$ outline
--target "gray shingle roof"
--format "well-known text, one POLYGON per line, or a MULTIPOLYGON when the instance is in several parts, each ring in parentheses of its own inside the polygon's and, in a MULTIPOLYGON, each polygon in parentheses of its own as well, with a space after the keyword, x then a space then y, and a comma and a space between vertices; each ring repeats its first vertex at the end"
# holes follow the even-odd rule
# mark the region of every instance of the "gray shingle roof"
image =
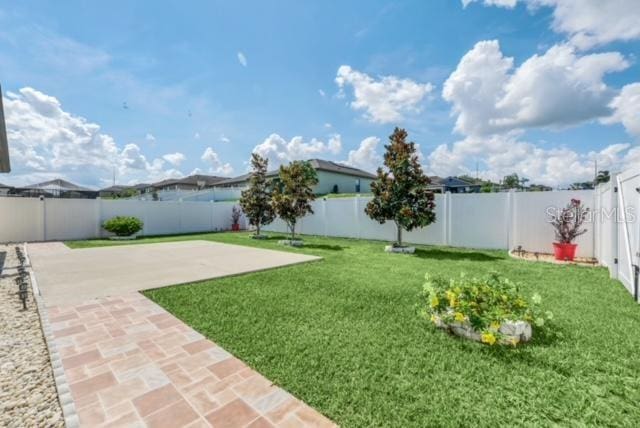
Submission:
MULTIPOLYGON (((310 159, 309 161, 312 167, 317 170, 325 171, 371 179, 376 179, 375 175, 360 169, 348 166, 340 163, 318 159, 310 159)), ((217 184, 225 186, 244 183, 249 180, 251 174, 249 173, 218 182, 217 184)), ((278 175, 278 170, 272 170, 267 172, 267 177, 273 177, 278 175)))
POLYGON ((56 179, 47 181, 30 185, 23 187, 26 189, 33 189, 52 190, 75 191, 92 191, 94 190, 84 187, 80 186, 63 179, 56 179))

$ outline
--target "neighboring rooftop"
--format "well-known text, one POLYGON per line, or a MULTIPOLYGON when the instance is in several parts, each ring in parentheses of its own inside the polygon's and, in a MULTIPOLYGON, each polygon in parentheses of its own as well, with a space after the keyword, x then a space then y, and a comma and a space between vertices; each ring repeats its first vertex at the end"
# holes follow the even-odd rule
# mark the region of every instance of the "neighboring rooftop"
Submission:
POLYGON ((180 184, 190 184, 205 187, 211 186, 220 182, 227 179, 227 177, 213 176, 207 175, 195 174, 186 177, 180 178, 175 178, 163 180, 152 184, 149 186, 156 188, 160 188, 180 184))
MULTIPOLYGON (((341 164, 336 162, 319 159, 310 159, 309 162, 314 169, 324 171, 360 177, 370 179, 376 179, 375 175, 360 169, 341 164)), ((241 175, 215 183, 224 186, 233 185, 243 183, 249 180, 251 173, 241 175)), ((278 173, 278 169, 266 172, 266 177, 275 177, 278 173)))
POLYGON ((92 191, 94 190, 73 183, 63 179, 55 179, 47 181, 30 185, 24 186, 21 188, 28 189, 33 189, 49 191, 92 191))

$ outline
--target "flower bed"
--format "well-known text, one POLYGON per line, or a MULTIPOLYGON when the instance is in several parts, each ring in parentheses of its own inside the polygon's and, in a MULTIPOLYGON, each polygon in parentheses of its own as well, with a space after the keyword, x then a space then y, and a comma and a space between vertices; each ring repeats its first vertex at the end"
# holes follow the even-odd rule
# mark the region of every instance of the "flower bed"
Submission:
POLYGON ((551 319, 553 315, 548 311, 543 317, 537 309, 541 299, 539 295, 534 295, 530 302, 521 295, 516 284, 494 273, 484 278, 472 278, 462 275, 458 278, 449 280, 442 277, 432 277, 427 274, 423 292, 424 307, 421 312, 438 327, 465 338, 481 342, 489 345, 500 344, 516 345, 531 340, 533 333, 532 324, 541 328, 547 319, 551 319))

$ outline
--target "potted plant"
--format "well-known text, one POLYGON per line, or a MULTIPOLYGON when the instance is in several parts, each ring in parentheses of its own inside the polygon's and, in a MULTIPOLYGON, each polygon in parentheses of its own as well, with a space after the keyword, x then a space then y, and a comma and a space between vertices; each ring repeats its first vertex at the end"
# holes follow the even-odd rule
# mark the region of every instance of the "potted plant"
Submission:
POLYGON ((573 242, 577 237, 587 232, 587 229, 583 229, 582 226, 589 210, 582 205, 580 200, 572 198, 568 205, 557 215, 552 219, 551 223, 555 230, 555 237, 557 242, 553 242, 555 260, 572 261, 574 260, 577 244, 573 242))
POLYGON ((239 221, 242 214, 241 210, 238 206, 234 206, 232 209, 232 231, 239 231, 240 229, 239 221))
POLYGON ((132 216, 116 216, 104 222, 102 226, 105 230, 114 234, 114 236, 108 237, 113 240, 121 240, 136 239, 136 235, 143 227, 143 222, 137 218, 132 216))

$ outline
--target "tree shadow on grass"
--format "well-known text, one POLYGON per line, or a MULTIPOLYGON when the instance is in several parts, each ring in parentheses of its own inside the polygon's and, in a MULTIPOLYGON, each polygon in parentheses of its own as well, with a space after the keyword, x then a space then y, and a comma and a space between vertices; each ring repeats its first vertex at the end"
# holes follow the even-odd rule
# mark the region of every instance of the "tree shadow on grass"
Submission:
POLYGON ((338 245, 318 244, 307 244, 305 243, 302 248, 313 249, 327 250, 334 251, 341 251, 347 248, 349 248, 338 245))
POLYGON ((479 261, 490 261, 501 260, 504 258, 481 252, 448 250, 443 250, 434 248, 432 249, 416 249, 414 255, 419 258, 441 260, 456 260, 479 261))

